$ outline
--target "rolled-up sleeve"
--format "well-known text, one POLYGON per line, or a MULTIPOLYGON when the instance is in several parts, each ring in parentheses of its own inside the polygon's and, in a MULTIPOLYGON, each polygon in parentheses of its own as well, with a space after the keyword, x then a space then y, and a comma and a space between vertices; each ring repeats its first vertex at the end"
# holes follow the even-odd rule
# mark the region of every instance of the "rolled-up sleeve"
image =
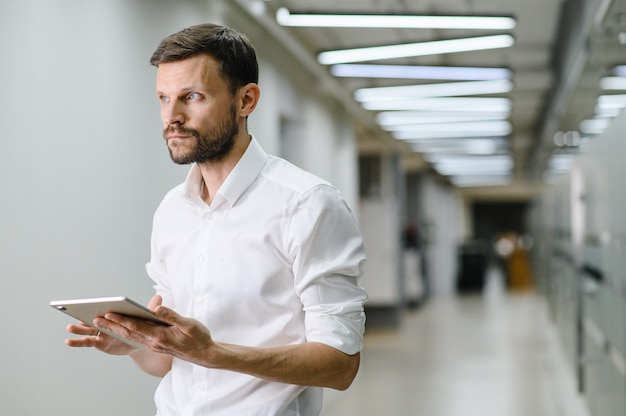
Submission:
POLYGON ((364 306, 368 295, 359 284, 359 280, 362 275, 362 267, 366 259, 364 244, 354 216, 339 193, 329 185, 318 185, 302 196, 294 207, 291 216, 287 243, 294 260, 293 269, 296 291, 301 301, 306 315, 305 320, 307 341, 324 343, 350 355, 361 351, 365 322, 364 306))

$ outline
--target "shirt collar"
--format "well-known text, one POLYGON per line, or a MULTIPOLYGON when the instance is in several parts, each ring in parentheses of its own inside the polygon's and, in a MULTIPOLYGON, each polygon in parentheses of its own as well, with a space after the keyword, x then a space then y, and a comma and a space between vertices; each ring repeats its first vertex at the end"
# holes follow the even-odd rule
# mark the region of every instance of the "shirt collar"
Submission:
MULTIPOLYGON (((253 135, 252 138, 246 150, 217 192, 216 198, 220 196, 226 199, 231 207, 232 207, 256 179, 260 173, 266 161, 267 155, 253 135)), ((196 203, 201 202, 202 182, 202 176, 198 165, 194 164, 191 169, 184 184, 184 195, 186 199, 196 203)))

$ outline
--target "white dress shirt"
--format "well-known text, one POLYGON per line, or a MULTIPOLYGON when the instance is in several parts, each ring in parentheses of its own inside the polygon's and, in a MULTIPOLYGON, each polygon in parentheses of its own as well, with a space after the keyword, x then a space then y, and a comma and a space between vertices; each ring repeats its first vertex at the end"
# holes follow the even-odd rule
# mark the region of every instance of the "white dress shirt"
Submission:
MULTIPOLYGON (((348 354, 360 352, 365 320, 363 308, 367 295, 357 283, 365 257, 363 242, 354 217, 337 190, 327 183, 279 158, 267 155, 253 137, 246 152, 222 185, 209 206, 201 199, 202 177, 197 164, 192 167, 186 181, 167 194, 155 213, 148 275, 154 280, 156 293, 163 297, 163 303, 185 316, 195 318, 207 326, 215 341, 257 347, 269 347, 308 342, 321 342, 348 354)), ((318 415, 321 409, 322 389, 272 382, 232 371, 209 369, 174 358, 171 370, 160 383, 155 395, 158 416, 227 415, 288 415, 301 416, 318 415)))

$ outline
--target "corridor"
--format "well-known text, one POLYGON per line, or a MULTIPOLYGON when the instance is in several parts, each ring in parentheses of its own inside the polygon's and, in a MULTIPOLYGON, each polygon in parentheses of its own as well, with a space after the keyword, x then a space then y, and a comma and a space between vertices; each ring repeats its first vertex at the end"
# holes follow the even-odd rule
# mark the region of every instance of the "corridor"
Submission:
POLYGON ((565 359, 556 330, 549 319, 544 298, 532 292, 520 293, 506 293, 496 272, 491 272, 484 293, 479 294, 430 299, 423 307, 407 313, 400 329, 372 329, 366 334, 360 372, 351 388, 345 392, 326 391, 324 416, 413 415, 438 416, 589 416, 582 398, 577 394, 572 367, 565 359))

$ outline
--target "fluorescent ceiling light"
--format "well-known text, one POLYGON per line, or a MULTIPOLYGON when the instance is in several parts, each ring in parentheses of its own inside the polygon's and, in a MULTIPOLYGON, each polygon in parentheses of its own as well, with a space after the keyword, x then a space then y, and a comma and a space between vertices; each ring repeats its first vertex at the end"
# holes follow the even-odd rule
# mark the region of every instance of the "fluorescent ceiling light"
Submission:
POLYGON ((507 98, 475 97, 451 98, 453 97, 439 97, 435 98, 406 99, 390 100, 386 100, 362 103, 363 108, 367 110, 381 111, 400 110, 428 110, 446 111, 487 112, 499 112, 510 111, 512 106, 511 101, 507 98))
POLYGON ((383 127, 397 125, 414 125, 431 124, 446 123, 502 120, 506 119, 510 116, 510 111, 494 112, 490 113, 472 112, 418 111, 388 111, 382 112, 376 115, 376 120, 379 125, 383 127))
POLYGON ((504 137, 510 134, 510 130, 489 130, 485 129, 484 131, 455 132, 453 131, 420 131, 416 130, 412 131, 400 131, 392 132, 392 136, 397 140, 410 141, 416 141, 428 139, 468 138, 481 138, 504 137))
POLYGON ((413 43, 339 50, 322 52, 318 55, 317 59, 320 64, 330 65, 335 64, 367 61, 411 57, 492 49, 503 48, 512 46, 514 42, 513 36, 506 34, 497 35, 433 41, 413 43))
POLYGON ((493 168, 485 167, 478 168, 474 169, 469 168, 465 169, 456 169, 452 168, 450 169, 438 167, 432 167, 440 174, 446 176, 455 176, 478 175, 484 176, 489 175, 508 175, 511 173, 511 169, 509 169, 498 167, 493 168))
POLYGON ((474 145, 470 143, 465 146, 460 145, 458 146, 450 146, 422 145, 421 143, 411 144, 411 149, 415 152, 424 154, 433 153, 456 155, 475 155, 475 156, 495 154, 504 151, 495 144, 485 140, 485 145, 474 145))
MULTIPOLYGON (((421 140, 414 145, 425 146, 442 147, 456 147, 465 146, 472 143, 485 142, 493 143, 497 145, 499 149, 503 148, 507 148, 509 141, 505 138, 451 138, 446 140, 434 139, 429 139, 421 140)), ((438 156, 434 155, 428 160, 436 160, 438 156)))
POLYGON ((483 157, 473 157, 459 156, 455 157, 436 155, 431 155, 426 157, 427 162, 438 165, 461 166, 478 166, 485 163, 494 164, 501 164, 512 165, 512 158, 508 155, 502 155, 483 157))
POLYGON ((615 66, 612 71, 615 76, 622 77, 626 77, 626 65, 617 65, 619 66, 615 66))
POLYGON ((473 187, 496 186, 501 186, 508 185, 512 182, 511 175, 484 175, 482 176, 453 176, 449 178, 452 184, 458 187, 473 187))
POLYGON ((437 29, 472 29, 495 30, 509 30, 514 28, 516 24, 515 18, 508 16, 451 16, 429 15, 384 15, 362 14, 315 14, 293 13, 285 8, 279 8, 276 14, 276 21, 283 26, 316 27, 350 27, 373 28, 414 28, 437 29))
POLYGON ((513 85, 510 80, 491 80, 487 81, 477 81, 455 82, 415 85, 386 87, 368 88, 357 89, 354 94, 355 99, 360 102, 374 101, 383 99, 408 98, 437 97, 445 97, 496 94, 507 93, 511 91, 513 85))
POLYGON ((418 144, 426 140, 438 140, 461 139, 499 139, 508 137, 497 133, 500 132, 483 131, 469 132, 461 134, 453 132, 419 132, 412 131, 408 132, 392 132, 392 137, 396 139, 408 142, 412 144, 418 144))
POLYGON ((508 79, 512 78, 512 70, 505 68, 473 67, 431 66, 395 65, 355 64, 339 64, 337 65, 332 65, 329 70, 332 75, 338 77, 373 78, 414 79, 449 80, 487 80, 508 79))
POLYGON ((466 156, 458 156, 454 157, 434 155, 426 158, 431 164, 435 170, 444 175, 501 175, 510 173, 513 166, 512 158, 508 155, 488 156, 480 156, 476 157, 466 156))
POLYGON ((616 117, 620 114, 621 110, 621 108, 613 108, 603 107, 596 103, 595 110, 596 117, 601 118, 611 118, 616 117))
MULTIPOLYGON (((486 166, 470 167, 458 168, 460 167, 454 167, 432 166, 436 171, 442 175, 447 176, 470 175, 506 175, 511 173, 512 165, 508 166, 502 165, 495 165, 491 166, 487 165, 486 166)), ((481 158, 479 155, 477 158, 481 158)))
POLYGON ((581 133, 589 135, 597 135, 602 133, 609 125, 609 119, 605 118, 596 118, 594 119, 587 119, 580 122, 579 127, 581 133))
POLYGON ((439 139, 429 140, 422 140, 412 143, 411 147, 414 152, 425 153, 427 158, 429 153, 441 155, 493 155, 499 152, 507 151, 508 147, 507 141, 501 138, 493 139, 480 138, 476 139, 470 139, 465 138, 461 139, 449 139, 443 140, 439 139))
POLYGON ((626 107, 626 94, 616 94, 612 95, 602 95, 598 97, 597 104, 598 109, 602 110, 607 109, 621 109, 626 107))
POLYGON ((572 154, 554 154, 548 162, 548 170, 555 172, 565 172, 571 169, 572 166, 576 159, 576 155, 572 154))
POLYGON ((502 155, 478 156, 456 155, 452 156, 438 153, 436 154, 426 154, 425 158, 437 172, 445 176, 449 176, 451 181, 458 186, 467 186, 500 185, 510 183, 510 175, 514 165, 513 160, 510 155, 506 154, 502 155))
POLYGON ((409 136, 414 134, 415 138, 428 137, 439 137, 438 134, 445 134, 445 137, 466 137, 489 136, 507 136, 512 130, 511 124, 507 121, 501 120, 500 121, 451 123, 412 125, 406 124, 393 126, 385 126, 385 130, 400 134, 409 136))
POLYGON ((507 175, 511 173, 511 168, 496 166, 495 167, 483 166, 484 167, 470 168, 453 168, 433 167, 437 172, 444 176, 479 175, 483 176, 486 175, 507 175))
POLYGON ((605 77, 601 78, 600 83, 600 87, 604 90, 626 90, 626 76, 619 76, 614 77, 605 77))

